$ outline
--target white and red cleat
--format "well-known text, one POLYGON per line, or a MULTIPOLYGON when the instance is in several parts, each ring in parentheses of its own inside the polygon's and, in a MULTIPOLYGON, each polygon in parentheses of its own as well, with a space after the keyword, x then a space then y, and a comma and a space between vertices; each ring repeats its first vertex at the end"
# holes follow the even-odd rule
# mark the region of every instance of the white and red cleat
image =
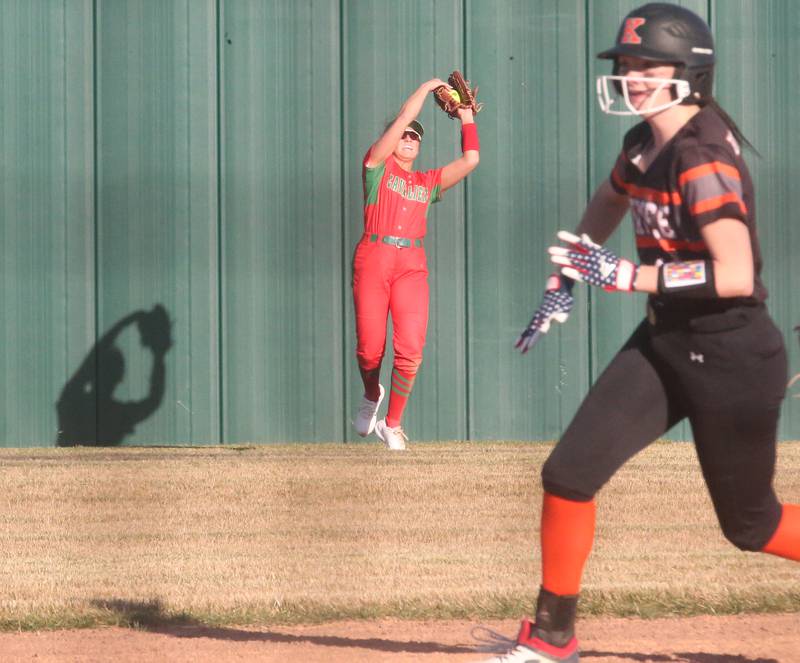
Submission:
POLYGON ((385 395, 385 391, 382 385, 379 385, 380 395, 376 402, 370 400, 364 396, 359 407, 355 420, 353 423, 357 433, 363 438, 373 432, 376 424, 378 409, 385 395))
POLYGON ((479 663, 579 663, 578 644, 574 636, 564 647, 556 647, 532 635, 533 624, 529 619, 524 619, 521 625, 516 646, 506 654, 483 660, 479 663))

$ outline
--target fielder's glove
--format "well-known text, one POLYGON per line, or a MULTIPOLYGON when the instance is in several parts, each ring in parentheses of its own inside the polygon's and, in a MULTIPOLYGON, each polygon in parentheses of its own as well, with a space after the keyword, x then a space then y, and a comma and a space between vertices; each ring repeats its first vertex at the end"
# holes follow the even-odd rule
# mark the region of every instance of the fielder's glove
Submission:
POLYGON ((556 246, 548 248, 552 262, 561 266, 561 272, 564 276, 612 291, 616 290, 631 291, 638 271, 638 266, 627 260, 621 259, 609 250, 594 243, 588 235, 584 234, 580 237, 565 231, 560 231, 557 237, 571 246, 565 247, 556 246))
POLYGON ((549 277, 544 295, 541 303, 535 312, 529 324, 515 342, 515 347, 524 354, 538 341, 542 334, 547 333, 553 320, 563 324, 567 319, 574 304, 574 298, 571 293, 574 282, 565 276, 554 274, 549 277))
POLYGON ((469 81, 465 80, 460 71, 456 70, 448 78, 449 88, 446 86, 440 86, 433 91, 435 101, 440 107, 452 119, 459 118, 457 110, 469 108, 476 114, 480 111, 483 105, 476 102, 476 97, 478 90, 477 85, 473 90, 470 86, 469 81))

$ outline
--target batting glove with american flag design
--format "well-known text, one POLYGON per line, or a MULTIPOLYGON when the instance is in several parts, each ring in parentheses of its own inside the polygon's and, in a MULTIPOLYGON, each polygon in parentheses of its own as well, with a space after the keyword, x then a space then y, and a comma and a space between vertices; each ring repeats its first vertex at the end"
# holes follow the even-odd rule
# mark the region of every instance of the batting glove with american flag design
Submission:
POLYGON ((588 235, 584 234, 580 237, 565 231, 560 231, 557 236, 561 240, 569 245, 568 247, 553 246, 549 248, 552 262, 561 266, 561 272, 564 276, 612 291, 616 290, 631 291, 638 271, 638 266, 631 262, 618 257, 611 251, 594 243, 588 235))
POLYGON ((538 341, 541 336, 549 330, 552 321, 563 323, 567 320, 569 313, 573 307, 574 301, 572 294, 573 280, 557 273, 549 277, 544 295, 541 303, 535 312, 529 324, 515 342, 515 347, 524 354, 538 341))

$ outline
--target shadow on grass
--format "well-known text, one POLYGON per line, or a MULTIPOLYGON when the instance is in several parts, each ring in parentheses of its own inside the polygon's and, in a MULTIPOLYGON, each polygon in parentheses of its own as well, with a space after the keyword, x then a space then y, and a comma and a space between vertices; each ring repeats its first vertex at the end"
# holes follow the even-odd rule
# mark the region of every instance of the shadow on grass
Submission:
POLYGON ((411 640, 405 641, 380 638, 365 638, 329 635, 293 634, 281 632, 273 629, 256 631, 216 627, 201 627, 178 627, 158 631, 178 637, 202 637, 238 641, 258 641, 271 643, 294 644, 304 643, 327 647, 358 648, 390 653, 409 653, 420 654, 443 653, 476 653, 472 646, 442 644, 438 642, 411 640))
MULTIPOLYGON (((159 599, 144 602, 115 599, 92 601, 93 606, 113 616, 115 624, 125 627, 138 628, 154 633, 180 638, 206 638, 236 642, 256 642, 290 644, 305 643, 323 647, 356 648, 389 653, 427 654, 439 653, 462 654, 481 653, 488 654, 500 651, 507 642, 494 642, 495 646, 487 646, 487 640, 472 633, 476 641, 474 645, 452 645, 430 641, 351 637, 335 635, 292 634, 280 631, 273 627, 252 630, 217 626, 209 626, 185 612, 173 613, 165 611, 159 599)), ((692 652, 669 654, 647 654, 634 652, 604 651, 587 649, 581 651, 581 659, 602 661, 605 657, 647 663, 780 663, 775 658, 753 658, 741 655, 692 652)))
POLYGON ((114 616, 114 622, 121 626, 139 628, 149 632, 181 638, 205 638, 241 642, 248 641, 289 644, 306 643, 325 647, 358 648, 384 652, 421 654, 436 653, 475 653, 474 647, 413 640, 405 641, 377 638, 364 638, 328 635, 298 635, 278 631, 273 628, 250 630, 206 625, 185 613, 172 614, 165 611, 159 600, 143 602, 115 599, 92 601, 93 606, 114 616))
POLYGON ((133 601, 121 599, 114 599, 102 600, 98 599, 90 602, 92 606, 112 616, 114 624, 124 627, 141 628, 149 629, 159 627, 182 626, 194 626, 200 623, 186 612, 172 613, 166 611, 159 600, 141 601, 133 601))

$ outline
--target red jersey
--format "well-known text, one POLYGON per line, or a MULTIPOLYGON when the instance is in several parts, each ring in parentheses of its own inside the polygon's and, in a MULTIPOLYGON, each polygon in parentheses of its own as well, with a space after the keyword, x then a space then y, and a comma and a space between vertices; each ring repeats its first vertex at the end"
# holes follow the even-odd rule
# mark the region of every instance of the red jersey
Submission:
POLYGON ((368 152, 362 164, 362 173, 364 200, 364 232, 403 237, 415 239, 425 237, 427 214, 430 203, 440 201, 441 168, 423 172, 417 171, 407 172, 398 165, 392 154, 384 162, 372 168, 367 168, 366 163, 368 152))
POLYGON ((645 121, 630 129, 624 138, 623 147, 612 172, 610 182, 616 192, 629 196, 639 258, 643 264, 651 265, 672 262, 711 259, 710 254, 700 232, 701 227, 723 218, 739 219, 748 227, 754 260, 754 292, 751 298, 735 298, 740 304, 766 300, 767 292, 760 278, 762 263, 755 223, 754 194, 751 178, 741 153, 741 149, 730 129, 712 107, 705 107, 692 117, 664 147, 644 173, 637 165, 641 154, 652 139, 651 129, 645 121))

